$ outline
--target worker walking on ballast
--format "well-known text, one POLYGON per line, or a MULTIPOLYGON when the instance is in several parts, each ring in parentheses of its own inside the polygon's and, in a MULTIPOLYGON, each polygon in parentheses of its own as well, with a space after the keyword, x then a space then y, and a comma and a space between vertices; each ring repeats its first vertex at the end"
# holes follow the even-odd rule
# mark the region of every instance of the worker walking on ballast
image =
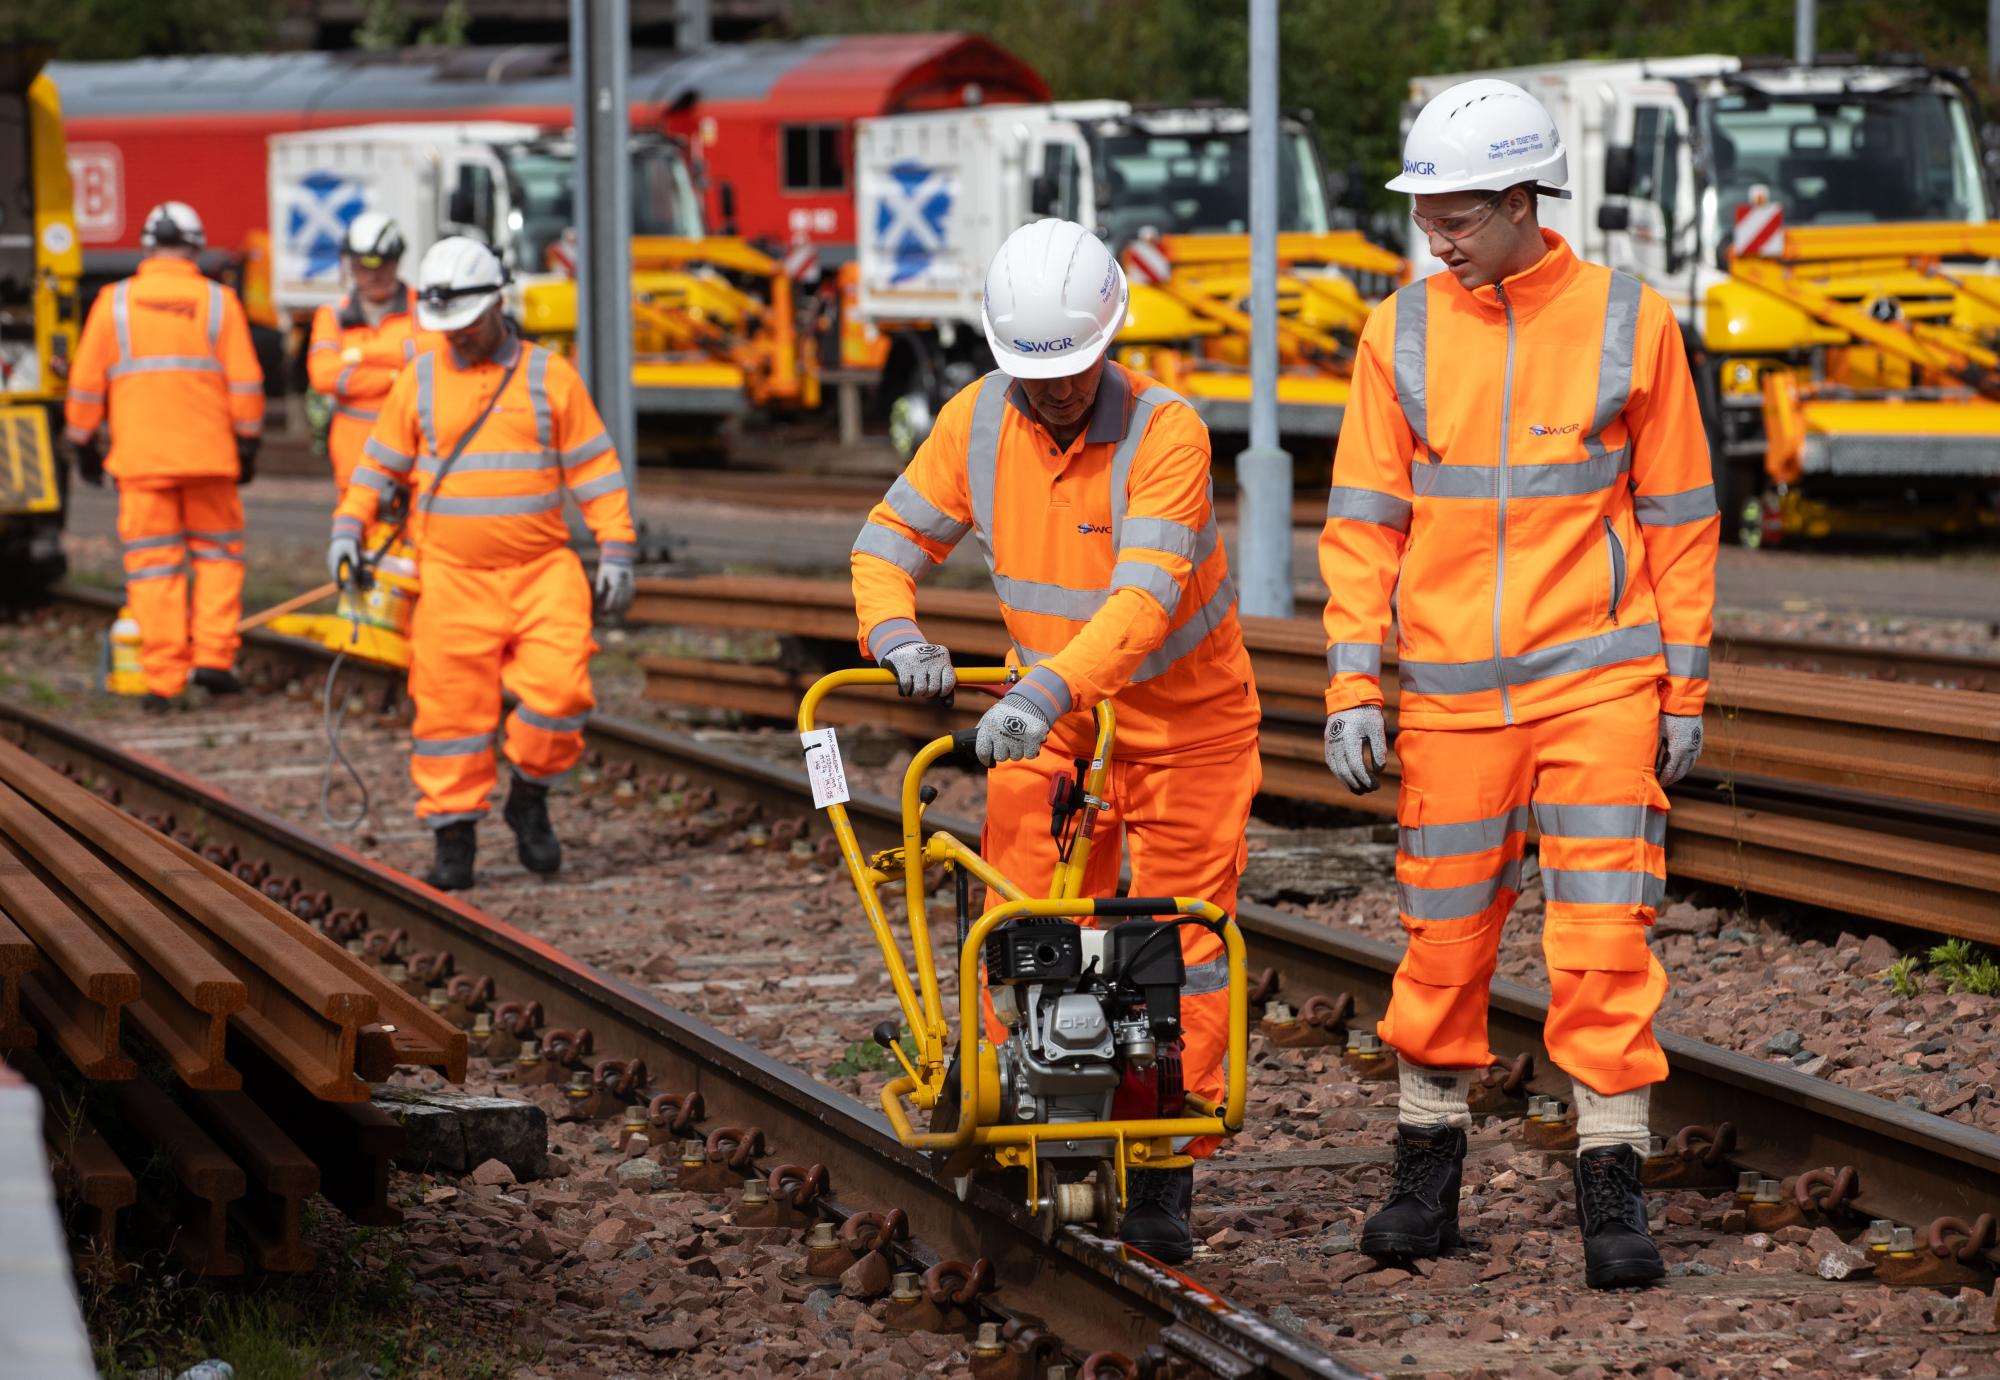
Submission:
POLYGON ((348 223, 341 251, 352 285, 338 303, 319 306, 314 316, 305 364, 312 389, 331 398, 332 412, 327 434, 327 449, 335 484, 336 502, 343 493, 396 375, 421 351, 435 348, 442 342, 418 327, 410 289, 397 276, 406 241, 396 222, 382 212, 364 211, 348 223))
POLYGON ((1360 341, 1319 553, 1328 600, 1327 764, 1356 794, 1374 790, 1387 760, 1379 667, 1392 610, 1399 630, 1399 910, 1409 938, 1379 1035, 1400 1054, 1401 1100, 1390 1200, 1365 1223, 1360 1248, 1376 1256, 1425 1257, 1455 1247, 1470 1081, 1490 1064, 1486 1006, 1501 930, 1519 891, 1527 823, 1538 826, 1550 998, 1545 1045, 1574 1081, 1580 1143, 1574 1177, 1589 1286, 1607 1289, 1662 1277, 1637 1177, 1648 1137, 1648 1088, 1668 1072, 1651 1025, 1667 980, 1646 939, 1664 888, 1665 794, 1700 755, 1719 526, 1705 435, 1678 327, 1668 303, 1632 278, 1577 259, 1562 238, 1538 227, 1537 197, 1568 195, 1565 145, 1545 109, 1521 87, 1483 78, 1440 93, 1413 122, 1392 191, 1415 194, 1415 220, 1448 270, 1403 288, 1370 317, 1360 341))
POLYGON ((69 375, 64 439, 83 482, 100 486, 107 472, 116 482, 127 602, 139 626, 146 711, 163 712, 181 695, 190 679, 213 694, 232 694, 242 688, 234 672, 245 570, 243 509, 237 489, 253 480, 264 411, 264 383, 241 302, 232 290, 203 276, 197 264, 206 236, 199 216, 183 202, 165 202, 148 211, 141 238, 147 253, 134 276, 101 290, 91 307, 69 375), (100 453, 97 431, 109 418, 109 454, 100 453))
POLYGON ((388 499, 409 488, 408 534, 422 588, 411 630, 410 692, 416 708, 411 775, 421 793, 418 814, 435 832, 436 857, 425 880, 444 890, 472 885, 477 828, 497 779, 493 740, 501 718, 503 684, 520 701, 505 724, 505 750, 514 772, 504 813, 524 867, 541 874, 559 870, 562 853, 547 810, 548 788, 580 758, 584 723, 595 704, 589 676, 593 588, 569 542, 561 505, 567 488, 600 546, 594 591, 599 609, 621 614, 632 601, 635 536, 621 461, 575 369, 567 360, 516 336, 501 309, 506 272, 490 249, 458 236, 434 244, 421 262, 417 295, 418 325, 445 334, 446 348, 418 355, 396 378, 336 514, 327 558, 335 579, 350 583, 363 567, 362 534, 388 499))
MULTIPOLYGON (((1014 231, 989 267, 983 302, 987 340, 1000 367, 947 402, 931 435, 862 528, 850 557, 862 650, 895 672, 904 695, 948 696, 957 683, 947 648, 926 641, 915 619, 915 581, 971 532, 988 562, 1022 678, 980 721, 976 752, 990 771, 981 855, 1032 896, 1046 896, 1058 857, 1051 839, 1051 779, 1092 754, 1092 706, 1108 697, 1117 711, 1110 801, 1099 816, 1082 895, 1117 895, 1121 834, 1130 846, 1133 894, 1200 897, 1234 914, 1251 802, 1261 777, 1256 735, 1261 715, 1210 496, 1210 443, 1203 421, 1178 394, 1104 357, 1128 310, 1126 278, 1106 247, 1078 224, 1047 219, 1014 231)), ((1184 924, 1183 1077, 1187 1088, 1219 1103, 1225 1091, 1228 965, 1218 935, 1184 924)), ((1122 1238, 1173 1264, 1190 1258, 1191 1165, 1132 1171, 1122 1238)))

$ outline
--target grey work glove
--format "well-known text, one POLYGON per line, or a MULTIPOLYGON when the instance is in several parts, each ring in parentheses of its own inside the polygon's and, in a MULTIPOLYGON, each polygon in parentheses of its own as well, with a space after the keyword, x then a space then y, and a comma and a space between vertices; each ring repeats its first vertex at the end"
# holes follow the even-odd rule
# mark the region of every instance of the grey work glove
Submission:
POLYGON ((1380 786, 1380 773, 1386 765, 1387 747, 1382 706, 1370 704, 1351 707, 1328 717, 1324 731, 1325 757, 1329 769, 1356 795, 1371 793, 1380 786))
POLYGON ((975 754, 981 764, 989 768, 1001 762, 1031 759, 1038 754, 1052 727, 1050 723, 1026 696, 1009 693, 983 715, 977 727, 975 754))
POLYGON ((1662 712, 1659 721, 1659 747, 1656 762, 1656 777, 1663 788, 1675 784, 1685 777, 1695 764, 1701 753, 1703 744, 1703 721, 1701 715, 1673 715, 1662 712))
POLYGON ((348 536, 337 536, 332 538, 327 549, 327 566, 330 577, 343 588, 354 587, 362 570, 362 560, 358 539, 348 536))
POLYGON ((597 568, 594 586, 594 593, 599 610, 606 615, 616 617, 626 612, 633 602, 635 591, 633 570, 628 562, 601 560, 597 568))
POLYGON ((883 664, 895 673, 901 696, 932 700, 948 699, 956 687, 956 674, 947 648, 938 644, 919 642, 903 644, 889 651, 882 658, 883 664))

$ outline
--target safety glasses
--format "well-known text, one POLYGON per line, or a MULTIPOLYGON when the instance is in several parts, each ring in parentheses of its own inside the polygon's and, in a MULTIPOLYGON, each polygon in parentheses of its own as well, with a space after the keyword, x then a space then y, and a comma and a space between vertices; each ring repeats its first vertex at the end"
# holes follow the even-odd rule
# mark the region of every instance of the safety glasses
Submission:
POLYGON ((1471 210, 1441 217, 1429 217, 1412 210, 1411 218, 1418 230, 1427 235, 1436 234, 1449 241, 1456 242, 1476 233, 1493 216, 1505 193, 1496 193, 1486 199, 1482 205, 1471 210))
POLYGON ((396 265, 400 260, 400 256, 392 256, 377 254, 358 254, 352 256, 353 262, 360 266, 372 269, 396 265))

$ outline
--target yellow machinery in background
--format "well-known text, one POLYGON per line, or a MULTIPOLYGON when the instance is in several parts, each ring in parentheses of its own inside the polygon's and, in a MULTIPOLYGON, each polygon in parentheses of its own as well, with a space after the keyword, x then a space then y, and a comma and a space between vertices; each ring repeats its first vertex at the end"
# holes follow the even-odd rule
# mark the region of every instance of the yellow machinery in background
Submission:
MULTIPOLYGON (((852 685, 894 686, 889 670, 858 669, 833 672, 810 687, 797 713, 808 764, 887 969, 914 1050, 905 1050, 893 1022, 877 1028, 876 1038, 903 1069, 881 1092, 882 1108, 903 1145, 930 1152, 940 1175, 966 1189, 975 1174, 1006 1175, 1046 1237, 1067 1224, 1091 1224, 1107 1235, 1116 1230, 1130 1169, 1187 1166, 1183 1147, 1194 1137, 1234 1135, 1242 1126, 1246 1097, 1247 995, 1242 938, 1233 920, 1208 901, 1182 897, 1084 897, 1080 893, 1096 817, 1108 786, 1116 723, 1109 701, 1097 705, 1094 756, 1056 806, 1058 862, 1049 898, 1030 897, 965 844, 942 830, 923 834, 927 770, 953 752, 969 757, 975 729, 937 738, 919 749, 903 777, 901 846, 864 856, 846 811, 844 776, 831 730, 815 730, 815 709, 828 693, 852 685), (1179 1087, 1177 1058, 1162 1058, 1178 1038, 1179 989, 1186 978, 1176 926, 1199 924, 1221 935, 1228 963, 1229 1037, 1225 1102, 1217 1108, 1179 1087), (956 1039, 954 1050, 926 912, 925 871, 937 865, 952 873, 957 896, 956 1039), (915 975, 884 907, 882 891, 901 884, 915 975), (981 1009, 982 978, 1004 1038, 995 1044, 981 1009), (975 883, 999 899, 975 917, 970 896, 975 883), (929 1130, 915 1129, 909 1107, 929 1116, 929 1130)), ((1019 677, 1012 668, 961 668, 959 686, 1005 688, 1019 677)))
POLYGON ((61 539, 66 482, 55 454, 70 358, 78 335, 78 283, 83 260, 74 217, 59 97, 44 69, 53 51, 36 45, 0 44, 0 570, 6 593, 14 597, 49 586, 66 571, 61 539))
POLYGON ((1814 536, 1916 524, 1941 533, 1991 529, 2000 518, 2000 322, 2000 224, 1888 224, 1785 228, 1780 255, 1731 258, 1729 277, 1708 289, 1703 344, 1714 360, 1723 406, 1761 404, 1763 462, 1717 467, 1726 533, 1753 545, 1791 535, 1814 536))

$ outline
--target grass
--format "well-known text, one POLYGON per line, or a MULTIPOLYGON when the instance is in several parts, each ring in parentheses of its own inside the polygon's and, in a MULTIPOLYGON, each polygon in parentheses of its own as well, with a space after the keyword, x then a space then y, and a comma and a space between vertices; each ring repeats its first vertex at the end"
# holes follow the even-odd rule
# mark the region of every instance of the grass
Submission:
POLYGON ((1885 979, 1899 996, 1916 996, 1925 986, 1927 960, 1930 975, 1942 979, 1947 995, 2000 996, 2000 963, 1994 955, 1963 939, 1950 939, 1931 947, 1925 955, 1909 954, 1900 958, 1885 971, 1885 979))
POLYGON ((1887 981, 1897 995, 1905 997, 1915 996, 1920 990, 1922 985, 1921 960, 1917 955, 1912 954, 1901 957, 1887 969, 1887 981))

